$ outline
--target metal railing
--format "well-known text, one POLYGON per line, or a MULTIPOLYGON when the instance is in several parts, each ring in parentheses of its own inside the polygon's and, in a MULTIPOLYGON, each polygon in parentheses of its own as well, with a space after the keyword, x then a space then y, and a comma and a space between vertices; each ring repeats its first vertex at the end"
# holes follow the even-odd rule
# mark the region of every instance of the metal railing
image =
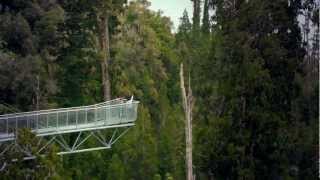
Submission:
POLYGON ((121 99, 114 99, 116 100, 108 101, 94 105, 66 108, 54 109, 10 114, 0 115, 0 141, 4 141, 13 140, 18 131, 19 128, 29 128, 33 132, 41 136, 41 135, 65 133, 69 131, 81 131, 85 129, 92 128, 105 127, 109 126, 133 123, 137 117, 137 113, 138 101, 121 99))

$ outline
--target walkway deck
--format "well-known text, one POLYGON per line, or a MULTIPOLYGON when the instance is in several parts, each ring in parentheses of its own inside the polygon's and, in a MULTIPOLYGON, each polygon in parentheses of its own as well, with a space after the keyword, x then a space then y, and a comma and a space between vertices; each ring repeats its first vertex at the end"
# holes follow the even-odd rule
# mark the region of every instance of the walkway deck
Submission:
POLYGON ((29 112, 0 115, 0 142, 9 141, 14 140, 19 128, 29 128, 38 136, 44 136, 61 134, 102 129, 118 127, 133 126, 137 116, 138 101, 121 99, 114 99, 116 100, 108 101, 94 105, 77 107, 45 110, 29 112))

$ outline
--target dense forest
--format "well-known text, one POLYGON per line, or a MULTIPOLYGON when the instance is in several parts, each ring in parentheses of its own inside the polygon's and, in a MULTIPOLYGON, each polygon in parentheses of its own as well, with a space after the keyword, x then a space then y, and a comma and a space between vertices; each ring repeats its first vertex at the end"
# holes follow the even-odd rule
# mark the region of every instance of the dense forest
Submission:
MULTIPOLYGON (((185 121, 179 77, 180 63, 184 64, 184 73, 187 85, 191 87, 195 102, 192 115, 193 139, 193 173, 195 179, 275 179, 317 179, 319 154, 319 23, 319 0, 192 0, 193 14, 185 12, 181 15, 179 27, 175 31, 170 18, 148 8, 152 2, 145 0, 130 1, 118 0, 0 0, 0 114, 46 109, 88 105, 119 97, 133 97, 140 101, 136 125, 109 150, 98 151, 58 156, 54 146, 46 157, 39 157, 35 160, 10 162, 0 174, 0 179, 108 179, 112 180, 139 179, 159 180, 186 179, 185 121)), ((18 143, 21 146, 33 146, 34 134, 24 130, 18 143)), ((20 155, 16 151, 0 155, 0 162, 20 155)))

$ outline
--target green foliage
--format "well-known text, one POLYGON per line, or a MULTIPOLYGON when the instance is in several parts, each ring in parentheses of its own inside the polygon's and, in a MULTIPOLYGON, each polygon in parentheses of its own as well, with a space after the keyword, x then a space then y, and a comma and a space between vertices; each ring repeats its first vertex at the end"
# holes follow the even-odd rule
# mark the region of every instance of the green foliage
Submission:
MULTIPOLYGON (((159 180, 185 179, 184 117, 181 107, 181 98, 178 72, 179 64, 183 62, 192 79, 186 84, 191 83, 196 102, 193 114, 194 150, 194 169, 197 179, 312 179, 317 177, 318 129, 319 93, 317 77, 309 82, 308 72, 303 72, 301 66, 306 52, 305 45, 302 41, 298 18, 302 8, 306 11, 312 11, 312 21, 316 26, 318 17, 312 1, 298 1, 192 0, 194 7, 193 16, 189 19, 187 11, 183 12, 177 34, 172 32, 172 21, 160 13, 148 9, 150 2, 143 0, 131 1, 125 5, 126 1, 91 1, 87 0, 77 1, 15 1, 5 0, 0 2, 0 94, 0 112, 35 110, 41 108, 78 106, 101 102, 103 98, 101 60, 103 55, 99 45, 101 26, 101 18, 109 18, 108 29, 110 33, 110 63, 108 67, 111 79, 111 93, 113 97, 133 97, 140 101, 136 125, 109 150, 64 156, 62 162, 56 157, 54 147, 47 152, 47 156, 28 163, 21 161, 21 152, 11 152, 6 158, 19 157, 17 163, 10 164, 8 173, 0 175, 0 179, 26 178, 41 179, 48 177, 55 179, 151 179, 159 180)), ((34 151, 37 138, 25 129, 19 133, 19 144, 34 151)), ((67 140, 77 138, 70 135, 67 140)))
POLYGON ((205 0, 204 2, 203 9, 203 14, 202 25, 202 29, 203 33, 209 33, 210 31, 210 22, 209 7, 209 0, 205 0))
POLYGON ((177 158, 181 160, 182 156, 181 152, 175 151, 182 146, 183 129, 179 124, 181 123, 181 111, 179 107, 179 97, 178 71, 177 67, 179 60, 174 50, 174 38, 170 32, 171 23, 167 18, 163 18, 160 14, 152 12, 146 9, 148 4, 142 4, 132 2, 125 11, 123 15, 119 16, 119 21, 118 32, 113 39, 114 43, 115 59, 112 65, 112 83, 113 91, 116 96, 129 96, 133 95, 141 102, 137 124, 133 131, 135 135, 131 135, 129 139, 123 140, 137 144, 131 156, 136 158, 128 161, 133 164, 129 166, 127 172, 134 172, 131 176, 138 180, 140 176, 149 179, 156 178, 155 173, 164 178, 167 172, 175 173, 176 178, 183 177, 183 173, 179 173, 184 165, 176 162, 177 158), (139 170, 134 170, 135 167, 140 167, 139 170), (175 132, 182 132, 178 134, 175 132))
MULTIPOLYGON (((200 59, 193 63, 194 81, 198 107, 195 119, 199 119, 200 128, 196 130, 197 137, 196 142, 197 153, 196 160, 200 170, 200 177, 214 177, 218 179, 271 179, 280 178, 295 179, 303 177, 303 174, 314 170, 314 162, 310 162, 305 166, 297 165, 304 161, 300 153, 307 152, 308 156, 315 156, 308 147, 313 145, 316 137, 312 137, 312 126, 306 127, 302 119, 298 120, 301 103, 296 102, 299 98, 306 99, 298 96, 301 92, 296 79, 300 75, 299 62, 303 61, 304 50, 301 45, 301 36, 298 25, 297 18, 300 6, 298 2, 291 2, 290 6, 285 2, 239 1, 215 1, 213 4, 216 11, 216 24, 211 35, 211 47, 208 51, 200 45, 206 43, 202 40, 196 47, 200 51, 195 51, 191 54, 200 55, 200 59), (294 143, 301 140, 309 143, 303 145, 294 143), (305 128, 309 129, 309 136, 304 136, 305 128), (298 139, 296 133, 301 135, 298 139)), ((313 122, 313 118, 303 116, 313 122)))
POLYGON ((110 164, 108 170, 108 178, 106 179, 123 180, 127 179, 125 175, 125 166, 116 153, 112 155, 112 160, 111 158, 110 164))
POLYGON ((193 27, 193 31, 195 34, 199 33, 200 29, 201 13, 201 1, 199 0, 191 0, 193 4, 193 15, 192 19, 193 19, 192 23, 193 27))
POLYGON ((57 58, 57 53, 61 47, 60 38, 62 34, 59 31, 59 26, 64 20, 64 10, 56 2, 48 3, 40 3, 36 1, 27 1, 23 3, 18 1, 1 1, 0 18, 0 29, 1 48, 0 52, 1 62, 0 71, 2 82, 0 90, 2 94, 8 94, 8 96, 2 96, 1 101, 12 105, 22 110, 29 110, 39 108, 45 108, 56 105, 50 100, 57 91, 55 72, 57 68, 55 62, 57 58))
MULTIPOLYGON (((46 148, 44 154, 46 155, 45 157, 37 155, 36 159, 26 160, 22 159, 25 157, 25 151, 35 155, 40 150, 41 146, 39 146, 39 138, 37 137, 27 129, 22 129, 18 131, 18 136, 16 144, 10 149, 0 158, 1 162, 6 162, 7 165, 3 171, 0 171, 0 175, 1 179, 23 179, 27 178, 36 179, 42 179, 46 178, 55 179, 61 179, 61 176, 59 174, 61 171, 60 160, 57 154, 56 148, 53 146, 46 148)), ((42 146, 44 146, 46 142, 42 140, 42 146)))

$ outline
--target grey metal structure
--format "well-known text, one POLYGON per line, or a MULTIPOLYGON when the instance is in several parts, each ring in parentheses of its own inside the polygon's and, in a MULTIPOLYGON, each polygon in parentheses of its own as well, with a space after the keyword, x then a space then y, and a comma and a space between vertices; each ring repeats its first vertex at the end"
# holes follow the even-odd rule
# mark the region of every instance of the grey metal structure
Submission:
MULTIPOLYGON (((0 157, 9 151, 16 147, 16 143, 18 131, 21 128, 28 128, 39 137, 39 146, 37 154, 42 154, 50 144, 56 144, 59 148, 59 155, 97 150, 112 148, 110 147, 133 126, 137 117, 137 109, 139 102, 132 99, 128 100, 120 98, 117 99, 93 105, 76 107, 45 110, 19 113, 0 115, 0 150, 0 157), (94 147, 85 146, 88 139, 95 140, 94 147), (42 139, 46 139, 45 143, 41 143, 42 139), (111 131, 111 133, 107 133, 103 130, 111 131), (69 137, 73 133, 72 138, 69 137)), ((29 151, 24 149, 25 155, 26 155, 24 159, 31 159, 36 157, 29 151)))

